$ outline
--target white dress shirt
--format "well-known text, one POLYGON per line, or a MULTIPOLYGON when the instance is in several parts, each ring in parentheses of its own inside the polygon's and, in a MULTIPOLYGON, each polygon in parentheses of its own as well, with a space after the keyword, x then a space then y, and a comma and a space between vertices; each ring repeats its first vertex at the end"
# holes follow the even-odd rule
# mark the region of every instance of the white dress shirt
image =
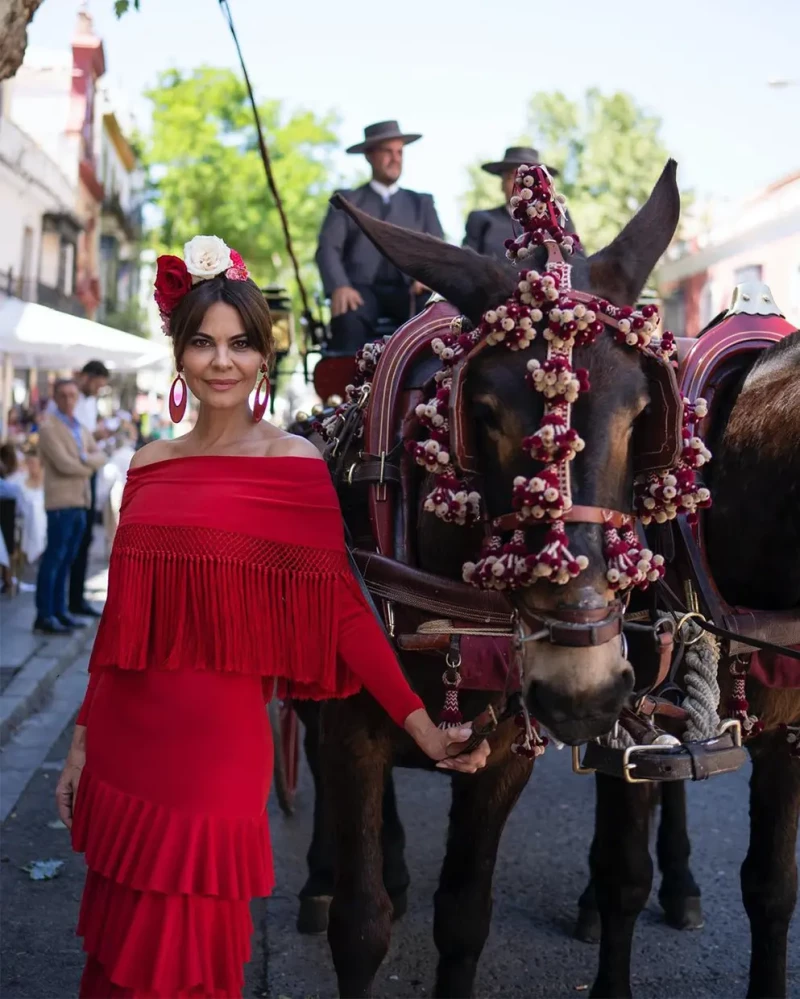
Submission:
POLYGON ((388 204, 391 198, 399 189, 399 184, 397 183, 387 186, 373 179, 369 183, 370 187, 382 198, 384 204, 388 204))

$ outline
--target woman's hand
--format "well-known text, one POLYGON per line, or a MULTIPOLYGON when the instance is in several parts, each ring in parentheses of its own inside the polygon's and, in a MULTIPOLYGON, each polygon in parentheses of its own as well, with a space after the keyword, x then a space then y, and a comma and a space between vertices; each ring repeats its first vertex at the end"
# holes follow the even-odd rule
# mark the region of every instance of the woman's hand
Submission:
POLYGON ((74 805, 80 779, 85 763, 85 726, 76 726, 75 734, 63 770, 56 787, 55 793, 58 815, 70 831, 72 827, 74 805))
POLYGON ((445 729, 437 728, 425 710, 421 708, 408 715, 403 726, 418 745, 431 759, 435 760, 438 768, 469 773, 474 773, 485 766, 490 752, 489 745, 485 740, 468 754, 458 754, 458 747, 472 737, 471 725, 463 725, 455 728, 445 729))

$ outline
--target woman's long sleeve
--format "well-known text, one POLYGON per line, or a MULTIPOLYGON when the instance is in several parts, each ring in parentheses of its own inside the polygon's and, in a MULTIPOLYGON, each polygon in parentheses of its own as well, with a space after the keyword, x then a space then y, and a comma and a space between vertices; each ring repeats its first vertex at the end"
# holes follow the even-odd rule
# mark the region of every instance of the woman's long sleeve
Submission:
POLYGON ((89 681, 83 702, 76 719, 76 724, 83 726, 87 725, 90 712, 92 699, 99 680, 99 672, 92 672, 89 676, 89 681))
POLYGON ((357 588, 357 584, 354 579, 351 585, 342 586, 340 600, 339 633, 337 655, 343 664, 360 679, 363 685, 398 725, 402 726, 409 714, 425 705, 410 686, 400 667, 395 654, 373 613, 357 588))

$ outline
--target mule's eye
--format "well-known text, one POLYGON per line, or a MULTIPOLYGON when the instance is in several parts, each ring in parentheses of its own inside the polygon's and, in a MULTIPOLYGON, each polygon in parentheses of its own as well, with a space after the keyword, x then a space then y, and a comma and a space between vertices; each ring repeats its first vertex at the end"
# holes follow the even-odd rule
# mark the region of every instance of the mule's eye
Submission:
POLYGON ((496 412, 492 406, 485 402, 475 401, 472 406, 472 416, 475 424, 483 424, 493 427, 497 425, 497 416, 496 412))

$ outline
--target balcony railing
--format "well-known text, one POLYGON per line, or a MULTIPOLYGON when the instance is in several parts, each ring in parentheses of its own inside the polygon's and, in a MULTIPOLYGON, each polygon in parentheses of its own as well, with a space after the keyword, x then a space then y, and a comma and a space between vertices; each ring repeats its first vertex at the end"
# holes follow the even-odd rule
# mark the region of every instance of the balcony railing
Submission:
POLYGON ((0 271, 0 297, 11 297, 38 304, 83 318, 86 318, 86 310, 76 295, 68 295, 56 288, 51 287, 34 279, 24 278, 15 274, 12 270, 0 271))
POLYGON ((85 319, 86 313, 83 303, 74 295, 67 295, 58 289, 50 287, 39 282, 37 288, 37 299, 38 303, 54 309, 80 317, 85 319))

